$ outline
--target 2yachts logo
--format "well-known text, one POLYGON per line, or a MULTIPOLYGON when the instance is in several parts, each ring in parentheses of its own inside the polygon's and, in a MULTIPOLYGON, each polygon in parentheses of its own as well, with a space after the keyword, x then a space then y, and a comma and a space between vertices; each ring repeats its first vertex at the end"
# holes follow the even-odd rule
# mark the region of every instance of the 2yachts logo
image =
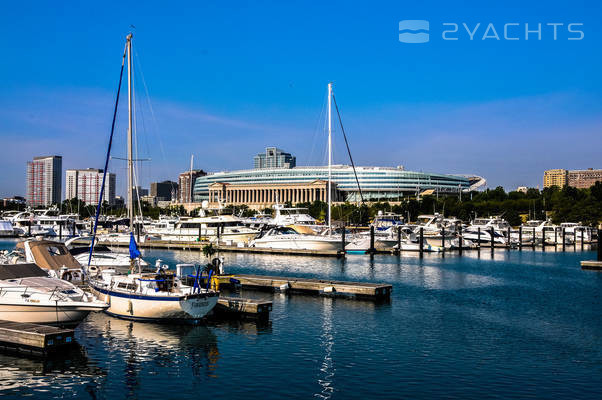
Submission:
MULTIPOLYGON (((474 41, 502 41, 535 40, 539 41, 546 40, 562 40, 579 41, 584 39, 583 23, 567 23, 553 22, 523 23, 511 22, 502 24, 486 23, 467 23, 443 22, 441 26, 441 39, 447 41, 469 40, 474 41)), ((401 20, 399 24, 399 41, 405 43, 425 43, 430 41, 430 23, 426 20, 401 20)))

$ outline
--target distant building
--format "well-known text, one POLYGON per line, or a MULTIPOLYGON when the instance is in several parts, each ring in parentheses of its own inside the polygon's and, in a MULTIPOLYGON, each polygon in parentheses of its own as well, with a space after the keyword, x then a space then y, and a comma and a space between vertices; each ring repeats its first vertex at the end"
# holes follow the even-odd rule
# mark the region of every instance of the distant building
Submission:
POLYGON ((144 197, 149 195, 149 190, 147 189, 142 188, 139 186, 137 186, 133 188, 132 193, 132 198, 134 202, 138 202, 137 201, 138 198, 142 199, 144 197))
POLYGON ((155 197, 159 199, 158 201, 168 201, 177 199, 178 183, 167 180, 162 182, 155 182, 151 183, 150 188, 150 196, 155 197))
POLYGON ((294 168, 296 165, 296 157, 291 155, 290 153, 287 153, 282 150, 275 147, 267 147, 264 153, 257 154, 254 158, 254 169, 279 168, 294 168))
POLYGON ((567 185, 568 177, 568 171, 564 169, 553 169, 544 171, 543 184, 544 188, 555 186, 557 186, 561 188, 567 185))
POLYGON ((596 169, 591 168, 584 170, 572 170, 558 169, 548 170, 544 172, 544 188, 554 186, 563 187, 567 185, 573 187, 581 189, 589 188, 599 181, 602 182, 602 169, 596 169))
POLYGON ((118 207, 124 207, 125 205, 125 199, 121 196, 115 196, 115 205, 118 207))
POLYGON ((61 202, 62 180, 62 156, 42 156, 40 157, 34 157, 33 161, 27 162, 26 183, 26 195, 27 203, 32 206, 47 206, 54 203, 57 204, 61 202))
POLYGON ((528 188, 525 186, 519 186, 518 188, 517 186, 516 192, 526 193, 525 194, 528 192, 528 188))
POLYGON ((192 197, 192 189, 197 178, 203 176, 207 175, 205 171, 201 170, 194 170, 185 172, 179 174, 178 184, 179 190, 178 203, 189 203, 193 202, 192 197), (192 179, 192 185, 190 184, 192 179))
POLYGON ((586 170, 572 170, 568 172, 568 185, 577 188, 581 189, 588 188, 592 186, 597 182, 602 182, 602 169, 596 169, 590 168, 586 170))
MULTIPOLYGON (((65 198, 68 200, 76 198, 82 201, 88 205, 97 205, 101 190, 104 171, 101 169, 72 169, 66 170, 66 185, 65 198)), ((111 205, 115 205, 116 175, 113 173, 108 173, 105 181, 105 185, 103 195, 103 201, 111 205)))
POLYGON ((27 200, 23 197, 19 196, 14 196, 10 198, 4 198, 3 201, 3 206, 6 207, 10 205, 25 205, 27 200))

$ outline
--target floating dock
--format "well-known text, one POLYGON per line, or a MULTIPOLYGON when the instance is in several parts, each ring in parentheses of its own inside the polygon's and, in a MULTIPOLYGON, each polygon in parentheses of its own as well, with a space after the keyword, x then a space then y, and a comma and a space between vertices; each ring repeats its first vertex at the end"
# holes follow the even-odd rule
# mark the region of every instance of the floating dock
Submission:
POLYGON ((56 327, 36 324, 15 322, 3 320, 0 320, 0 350, 4 351, 35 355, 45 355, 58 350, 74 343, 74 331, 71 329, 64 329, 56 327))
POLYGON ((587 270, 602 271, 602 261, 588 260, 583 260, 585 261, 581 261, 581 267, 583 270, 587 270))
POLYGON ((234 297, 219 296, 218 302, 213 311, 212 317, 219 318, 241 318, 267 320, 272 309, 272 302, 268 301, 253 299, 234 297))
POLYGON ((220 286, 234 286, 232 280, 238 281, 242 288, 275 292, 306 293, 337 297, 348 297, 362 299, 382 300, 389 299, 392 291, 392 285, 388 284, 359 282, 338 281, 317 279, 289 277, 237 274, 223 276, 220 280, 220 286))

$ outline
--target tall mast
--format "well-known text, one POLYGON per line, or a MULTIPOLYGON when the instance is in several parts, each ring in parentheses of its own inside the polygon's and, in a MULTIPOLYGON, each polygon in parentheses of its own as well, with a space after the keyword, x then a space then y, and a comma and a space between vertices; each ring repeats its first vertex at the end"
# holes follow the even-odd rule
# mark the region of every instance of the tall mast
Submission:
POLYGON ((193 163, 194 155, 191 155, 190 166, 190 170, 189 189, 189 193, 190 197, 189 198, 189 202, 192 203, 193 193, 193 185, 192 181, 193 171, 193 163))
POLYGON ((132 55, 131 48, 132 32, 127 37, 127 51, 128 73, 128 136, 127 140, 128 164, 128 216, 130 223, 130 231, 133 231, 134 214, 133 203, 133 161, 132 122, 132 95, 133 97, 132 88, 132 55))
POLYGON ((331 114, 332 92, 332 83, 329 83, 328 86, 328 226, 329 236, 331 233, 331 207, 332 197, 331 199, 332 192, 331 188, 332 172, 332 143, 331 120, 331 114))

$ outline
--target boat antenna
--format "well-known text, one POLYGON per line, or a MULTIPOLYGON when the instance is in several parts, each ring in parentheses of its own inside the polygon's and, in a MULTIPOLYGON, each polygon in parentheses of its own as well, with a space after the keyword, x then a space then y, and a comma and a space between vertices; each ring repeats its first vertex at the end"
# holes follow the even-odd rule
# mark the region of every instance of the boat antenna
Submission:
MULTIPOLYGON (((119 101, 123 75, 127 46, 127 44, 122 59, 122 63, 119 77, 119 81, 116 96, 111 128, 110 136, 105 163, 105 167, 103 173, 103 178, 97 206, 90 250, 88 262, 87 266, 89 267, 91 262, 96 234, 99 216, 101 208, 102 200, 104 196, 105 183, 107 174, 114 132, 119 101)), ((131 35, 128 36, 128 43, 131 35)), ((79 207, 79 200, 78 202, 78 209, 79 207)))

